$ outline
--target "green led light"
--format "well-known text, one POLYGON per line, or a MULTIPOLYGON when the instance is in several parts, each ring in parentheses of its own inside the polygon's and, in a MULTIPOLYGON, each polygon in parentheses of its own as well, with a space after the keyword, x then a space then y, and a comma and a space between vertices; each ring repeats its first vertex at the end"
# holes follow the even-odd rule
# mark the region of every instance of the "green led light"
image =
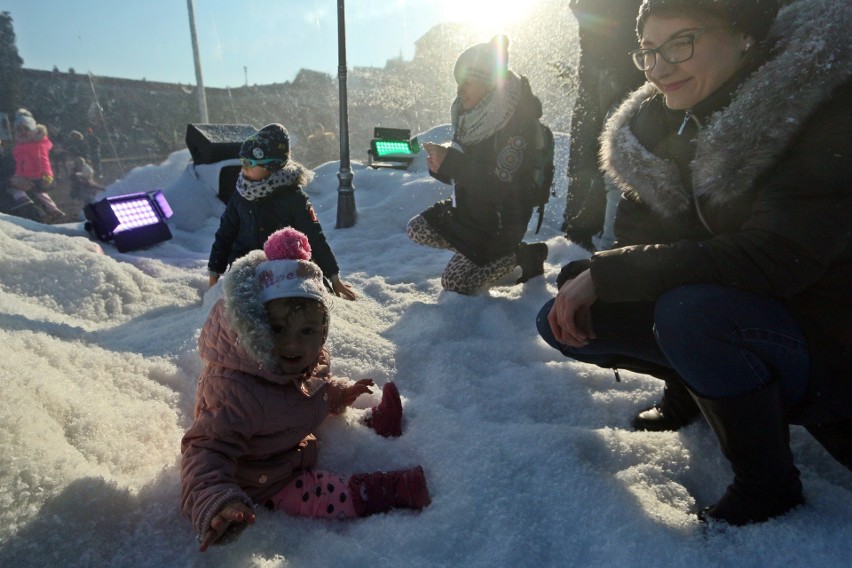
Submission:
POLYGON ((393 154, 403 154, 410 155, 412 152, 409 143, 404 141, 374 140, 377 156, 382 157, 393 154))

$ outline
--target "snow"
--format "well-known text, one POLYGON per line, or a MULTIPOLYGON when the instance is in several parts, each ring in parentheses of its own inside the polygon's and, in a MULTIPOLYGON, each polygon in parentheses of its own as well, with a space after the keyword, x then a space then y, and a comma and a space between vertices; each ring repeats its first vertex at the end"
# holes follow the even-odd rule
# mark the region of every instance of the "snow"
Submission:
MULTIPOLYGON (((260 509, 257 522, 235 543, 199 553, 189 521, 179 514, 179 443, 191 417, 200 362, 195 349, 198 332, 220 288, 207 289, 206 260, 223 206, 215 197, 213 166, 188 167, 189 151, 180 151, 161 164, 136 169, 107 189, 108 196, 162 188, 176 214, 169 222, 175 238, 149 249, 120 254, 111 243, 93 243, 79 222, 51 227, 0 214, 0 385, 0 566, 130 567, 195 566, 255 567, 378 566, 629 566, 660 563, 669 568, 693 566, 847 566, 852 536, 852 475, 833 460, 802 428, 792 428, 792 443, 805 486, 807 503, 788 515, 760 525, 716 531, 704 531, 691 512, 718 499, 732 476, 706 423, 698 422, 677 433, 640 433, 629 430, 630 417, 659 394, 659 381, 625 371, 619 384, 609 371, 565 359, 538 339, 533 322, 541 305, 555 293, 554 279, 561 265, 586 254, 559 234, 566 179, 561 175, 540 236, 551 247, 544 277, 514 286, 514 274, 472 298, 441 291, 440 274, 451 253, 413 245, 404 234, 408 219, 450 191, 428 175, 421 155, 408 171, 372 170, 353 163, 358 220, 352 229, 335 229, 338 163, 321 165, 308 190, 344 275, 360 295, 358 302, 334 301, 329 341, 335 374, 398 383, 405 407, 404 436, 384 439, 358 423, 380 394, 364 396, 345 415, 328 419, 321 429, 320 467, 343 473, 424 465, 434 502, 420 514, 404 510, 348 522, 302 519, 260 509)), ((565 171, 567 136, 557 133, 558 171, 565 171)), ((423 133, 421 140, 443 140, 447 125, 423 133)))

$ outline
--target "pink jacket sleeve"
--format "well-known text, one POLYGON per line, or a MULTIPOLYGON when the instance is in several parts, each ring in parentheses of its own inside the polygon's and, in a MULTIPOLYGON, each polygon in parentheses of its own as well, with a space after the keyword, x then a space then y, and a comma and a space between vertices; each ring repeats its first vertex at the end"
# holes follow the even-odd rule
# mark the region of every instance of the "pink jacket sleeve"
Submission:
POLYGON ((354 383, 348 379, 338 378, 329 380, 328 390, 329 398, 329 412, 332 414, 340 414, 344 412, 347 406, 345 400, 345 396, 347 387, 354 383))

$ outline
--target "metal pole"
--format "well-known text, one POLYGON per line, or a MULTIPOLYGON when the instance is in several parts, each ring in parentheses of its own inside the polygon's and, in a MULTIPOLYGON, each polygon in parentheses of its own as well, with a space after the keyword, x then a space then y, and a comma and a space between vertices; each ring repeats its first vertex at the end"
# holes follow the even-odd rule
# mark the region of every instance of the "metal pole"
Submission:
POLYGON ((195 69, 199 107, 201 120, 201 123, 208 124, 209 122, 206 98, 203 81, 201 65, 195 24, 194 9, 194 0, 187 0, 187 6, 188 10, 195 69))
POLYGON ((337 218, 336 228, 348 228, 353 226, 357 215, 354 196, 354 188, 352 184, 353 175, 350 168, 347 96, 347 81, 345 31, 345 13, 344 0, 338 0, 337 4, 338 26, 338 61, 340 132, 340 169, 337 175, 339 180, 338 195, 337 218))

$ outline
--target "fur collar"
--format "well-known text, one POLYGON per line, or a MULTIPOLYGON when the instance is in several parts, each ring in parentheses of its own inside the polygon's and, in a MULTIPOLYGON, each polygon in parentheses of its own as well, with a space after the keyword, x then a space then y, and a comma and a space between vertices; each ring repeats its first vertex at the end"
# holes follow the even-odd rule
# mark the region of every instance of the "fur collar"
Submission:
POLYGON ((222 282, 223 294, 225 301, 225 315, 243 347, 252 355, 262 368, 273 369, 277 366, 271 354, 273 346, 266 308, 260 299, 259 287, 255 276, 257 266, 267 258, 262 250, 254 250, 234 262, 222 282))
POLYGON ((48 138, 48 130, 46 126, 42 124, 37 124, 35 129, 29 132, 29 134, 24 137, 16 137, 16 143, 38 143, 48 138))
POLYGON ((245 179, 241 171, 236 184, 236 190, 246 199, 250 201, 258 200, 272 193, 281 186, 290 187, 297 186, 302 187, 310 183, 314 177, 314 173, 299 162, 291 160, 282 168, 274 171, 267 178, 257 181, 252 181, 245 179))
MULTIPOLYGON (((766 41, 772 47, 768 61, 745 79, 726 108, 712 115, 697 137, 696 152, 691 165, 694 196, 705 198, 708 203, 718 205, 732 201, 750 190, 758 177, 769 170, 813 112, 830 98, 832 91, 852 75, 852 46, 848 35, 852 25, 852 5, 846 0, 800 0, 781 9, 766 41)), ((685 212, 692 207, 692 197, 682 183, 675 165, 654 155, 642 146, 630 130, 629 123, 643 102, 659 93, 651 83, 647 83, 629 96, 609 120, 601 137, 601 164, 608 177, 624 191, 632 190, 657 213, 666 217, 685 212)))

